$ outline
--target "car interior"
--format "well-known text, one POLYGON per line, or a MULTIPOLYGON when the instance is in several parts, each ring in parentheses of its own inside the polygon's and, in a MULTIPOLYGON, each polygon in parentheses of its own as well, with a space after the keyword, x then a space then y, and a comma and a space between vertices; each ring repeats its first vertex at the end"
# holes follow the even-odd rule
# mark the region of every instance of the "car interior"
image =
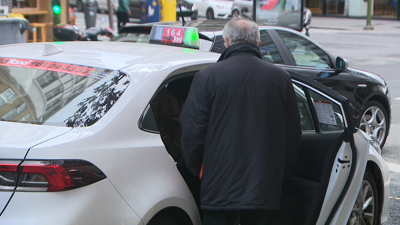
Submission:
MULTIPOLYGON (((316 224, 323 204, 332 169, 335 164, 336 156, 338 150, 343 143, 344 123, 340 115, 341 113, 340 106, 335 103, 330 101, 334 111, 336 116, 336 124, 321 124, 318 120, 318 116, 315 107, 314 100, 318 100, 329 101, 323 96, 299 84, 294 84, 296 94, 301 118, 301 124, 303 133, 299 147, 299 153, 291 180, 283 185, 281 200, 281 208, 277 213, 275 224, 316 224)), ((188 186, 198 206, 200 206, 200 180, 186 169, 182 157, 182 150, 180 145, 181 137, 181 131, 179 119, 180 114, 189 91, 192 80, 197 71, 185 73, 168 80, 162 84, 150 102, 142 117, 139 127, 144 131, 155 133, 159 133, 167 151, 175 161, 178 169, 188 186)))

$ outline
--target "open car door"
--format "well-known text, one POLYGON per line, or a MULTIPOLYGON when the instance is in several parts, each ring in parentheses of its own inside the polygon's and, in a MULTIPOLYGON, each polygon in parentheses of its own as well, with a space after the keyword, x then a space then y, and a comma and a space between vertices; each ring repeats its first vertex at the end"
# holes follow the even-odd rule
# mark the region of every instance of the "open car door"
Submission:
POLYGON ((349 110, 348 100, 335 92, 313 80, 295 73, 291 73, 292 80, 296 95, 301 118, 302 136, 299 148, 300 148, 298 159, 289 185, 284 185, 281 209, 277 218, 276 224, 329 224, 338 207, 340 201, 350 184, 354 173, 353 169, 355 165, 357 155, 355 149, 353 134, 355 130, 354 126, 351 122, 349 110))
MULTIPOLYGON (((342 221, 347 221, 362 181, 362 176, 355 176, 355 171, 364 171, 367 160, 364 155, 358 160, 353 136, 355 129, 350 116, 348 100, 336 92, 309 78, 295 73, 290 73, 297 99, 301 118, 302 136, 299 147, 299 153, 293 176, 289 184, 283 187, 281 209, 278 213, 275 224, 294 224, 299 225, 334 224, 338 221, 336 217, 339 213, 342 221), (355 193, 347 192, 350 186, 357 186, 355 193), (341 207, 348 204, 350 208, 341 207), (346 202, 342 202, 346 196, 346 202), (348 198, 349 194, 353 197, 348 198)), ((176 153, 180 146, 180 126, 178 118, 180 113, 179 102, 184 102, 188 93, 194 75, 198 72, 198 67, 196 70, 176 75, 169 79, 162 84, 145 111, 140 126, 142 130, 150 132, 159 133, 168 153, 177 161, 176 153), (169 115, 166 119, 161 115, 169 115), (176 113, 171 117, 171 111, 176 113), (171 105, 171 101, 176 103, 171 105)), ((190 181, 181 170, 182 175, 198 204, 199 204, 199 183, 190 181)))

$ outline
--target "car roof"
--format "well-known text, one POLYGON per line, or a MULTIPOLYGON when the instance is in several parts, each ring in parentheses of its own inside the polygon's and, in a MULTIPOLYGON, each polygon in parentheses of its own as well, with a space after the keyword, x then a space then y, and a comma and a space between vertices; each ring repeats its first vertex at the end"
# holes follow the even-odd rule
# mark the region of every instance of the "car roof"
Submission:
POLYGON ((38 43, 30 43, 5 45, 0 46, 0 57, 15 58, 33 59, 75 64, 103 68, 118 70, 136 64, 142 64, 149 63, 169 65, 176 65, 180 63, 197 62, 203 62, 205 63, 216 62, 220 54, 185 48, 160 45, 135 43, 115 42, 104 42, 100 41, 94 42, 77 42, 38 43), (61 53, 54 54, 46 56, 43 55, 45 44, 50 44, 63 50, 61 53))

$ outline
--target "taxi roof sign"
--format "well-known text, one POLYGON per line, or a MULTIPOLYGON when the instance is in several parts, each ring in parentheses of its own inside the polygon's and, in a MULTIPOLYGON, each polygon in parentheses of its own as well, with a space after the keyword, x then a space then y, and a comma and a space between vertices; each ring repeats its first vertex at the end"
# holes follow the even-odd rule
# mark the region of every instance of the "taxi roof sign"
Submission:
POLYGON ((153 25, 150 35, 149 44, 158 44, 175 46, 192 48, 199 49, 199 34, 197 28, 189 27, 168 26, 162 25, 153 25))

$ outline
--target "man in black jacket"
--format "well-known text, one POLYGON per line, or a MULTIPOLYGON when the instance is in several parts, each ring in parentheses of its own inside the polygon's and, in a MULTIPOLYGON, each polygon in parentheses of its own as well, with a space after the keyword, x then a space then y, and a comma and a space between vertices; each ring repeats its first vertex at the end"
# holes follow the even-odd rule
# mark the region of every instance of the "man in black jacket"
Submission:
POLYGON ((182 146, 185 162, 189 170, 195 175, 199 175, 202 169, 201 188, 201 207, 204 211, 203 224, 211 225, 224 224, 236 224, 240 221, 241 225, 271 224, 274 211, 279 210, 281 190, 284 180, 288 180, 297 154, 297 144, 301 136, 300 119, 296 98, 290 77, 286 71, 268 62, 262 60, 259 48, 260 43, 260 35, 258 26, 253 22, 239 17, 231 20, 224 26, 223 35, 227 49, 222 54, 217 63, 206 67, 195 75, 191 88, 180 117, 182 130, 182 146))

